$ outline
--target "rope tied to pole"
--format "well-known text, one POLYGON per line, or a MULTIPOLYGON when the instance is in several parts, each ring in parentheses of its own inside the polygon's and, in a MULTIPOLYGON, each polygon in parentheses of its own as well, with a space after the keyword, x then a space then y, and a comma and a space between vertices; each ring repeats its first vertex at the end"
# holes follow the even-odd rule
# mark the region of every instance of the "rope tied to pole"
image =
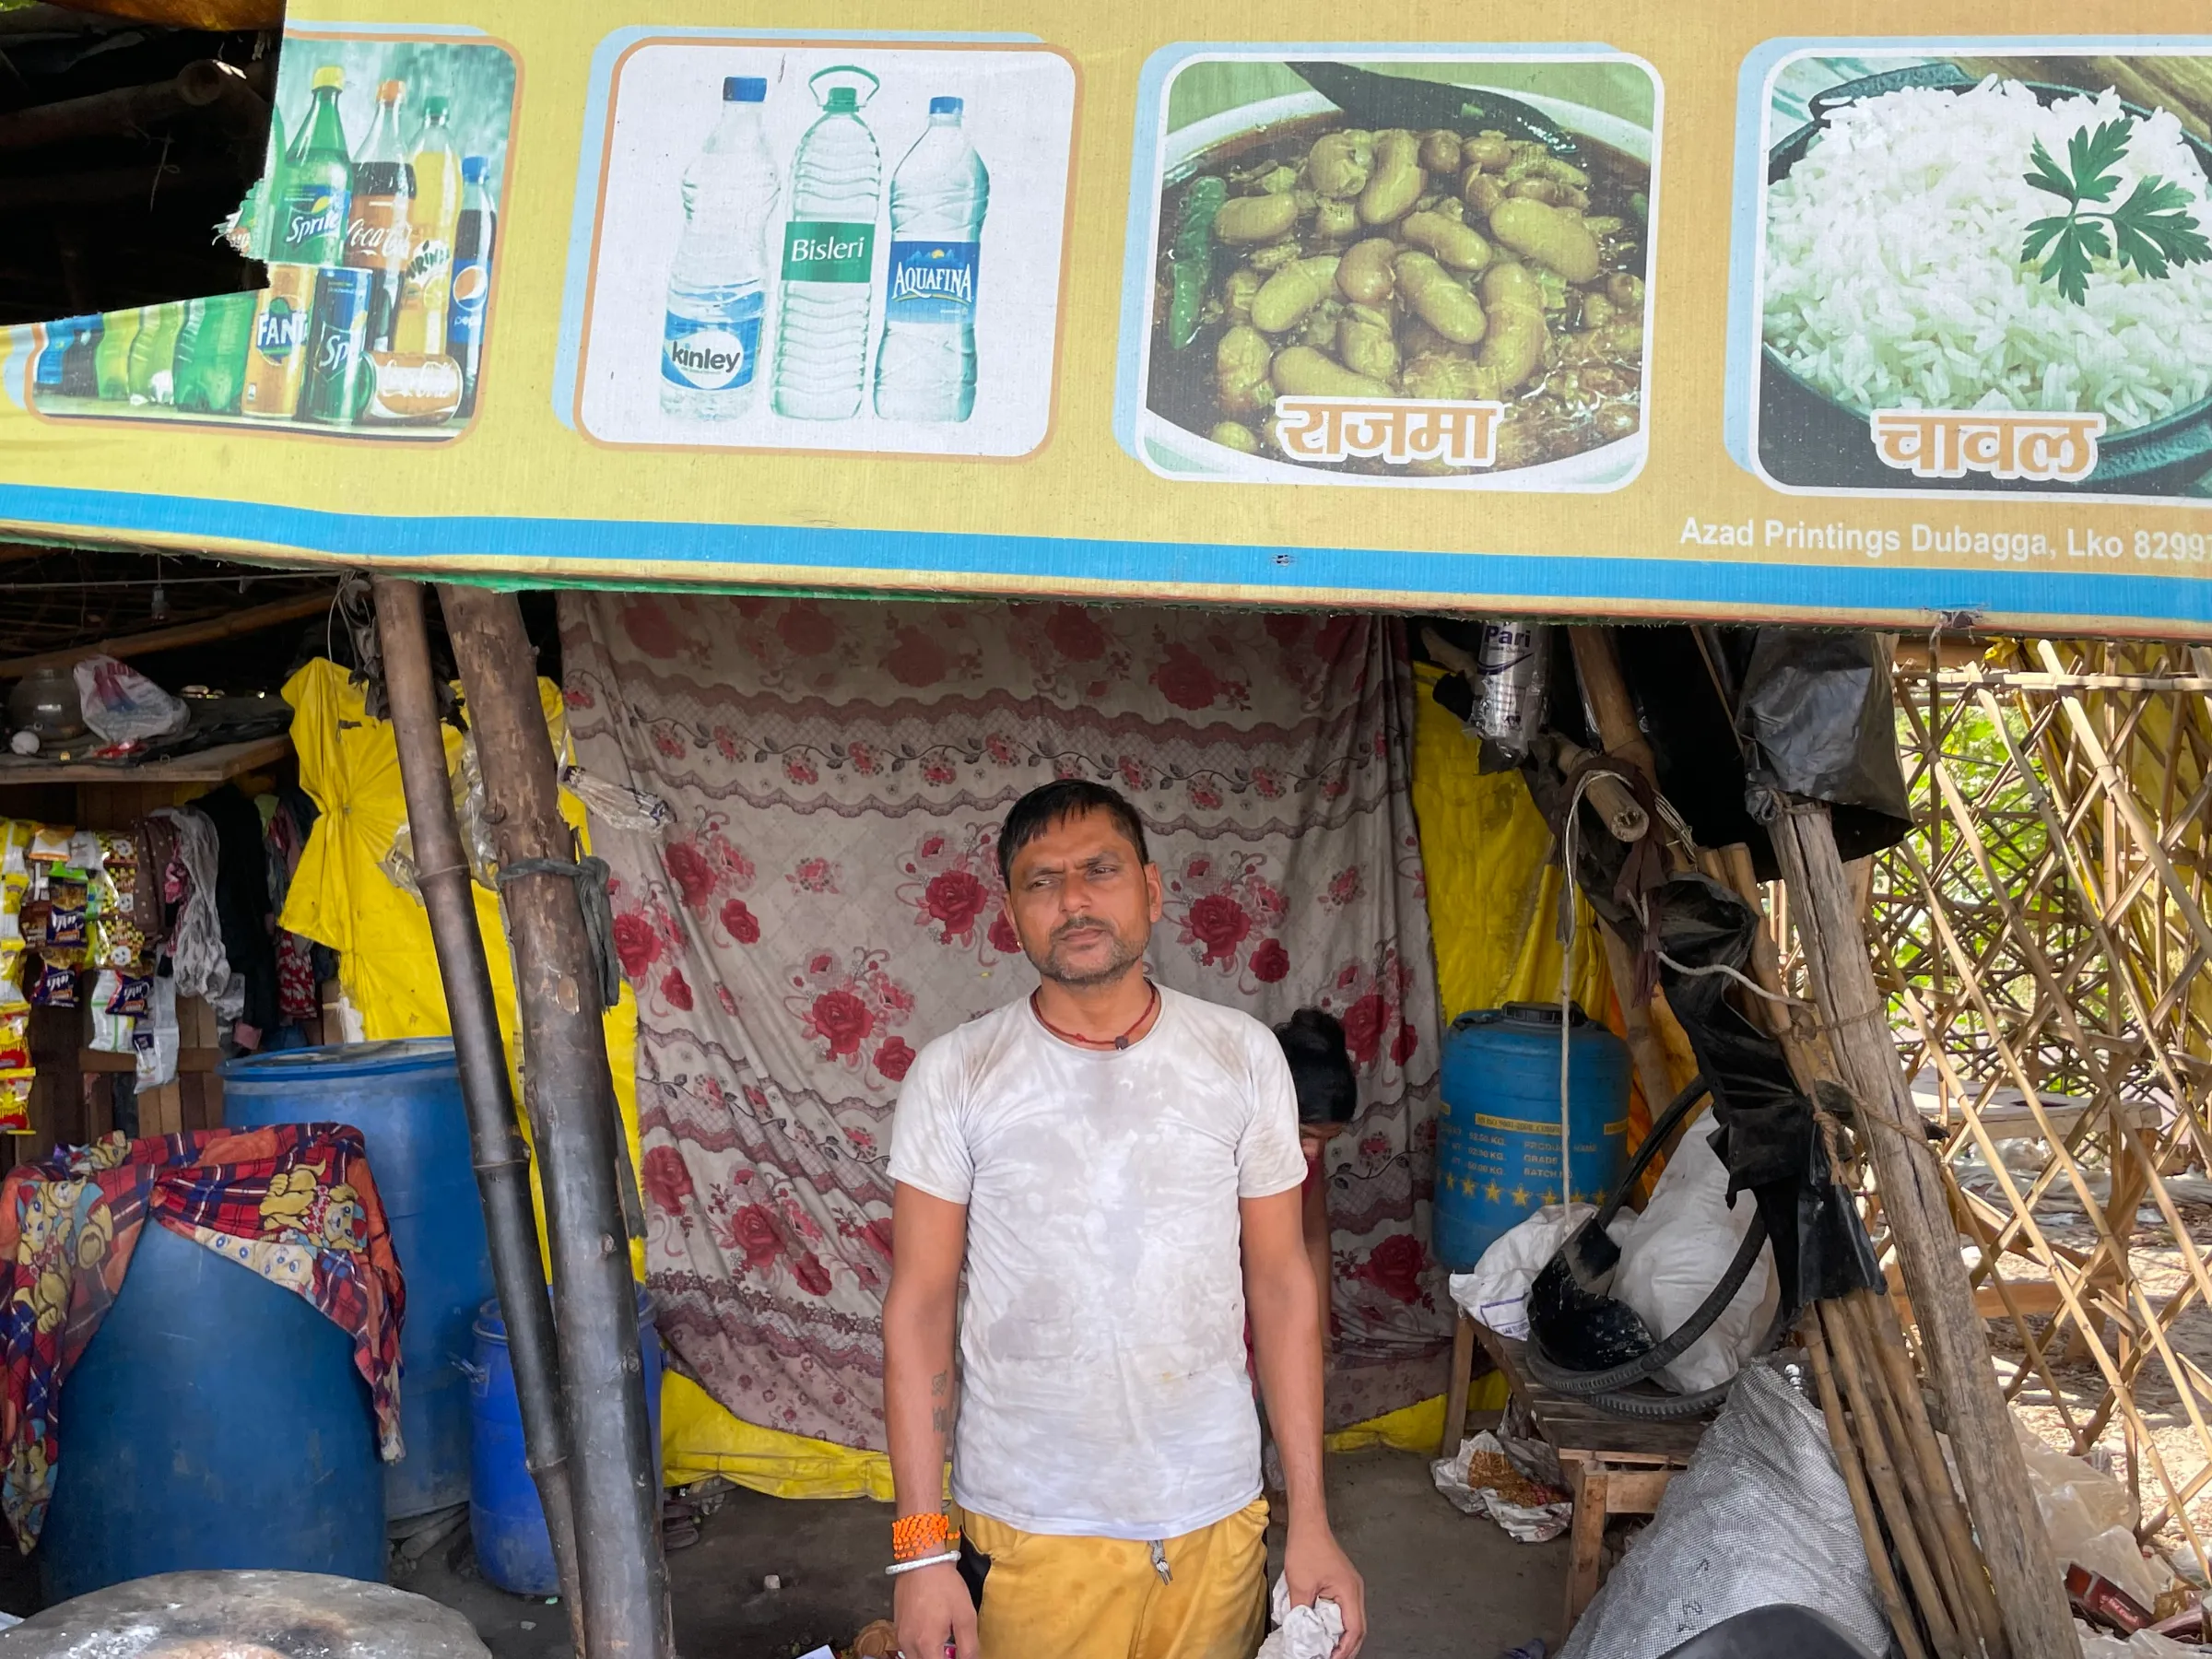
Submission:
POLYGON ((542 857, 517 859, 503 865, 494 877, 495 886, 502 890, 513 882, 531 876, 566 877, 575 884, 592 959, 596 971, 601 1012, 614 1009, 618 1000, 623 975, 615 942, 614 921, 608 891, 609 865, 602 859, 589 854, 573 862, 542 857))

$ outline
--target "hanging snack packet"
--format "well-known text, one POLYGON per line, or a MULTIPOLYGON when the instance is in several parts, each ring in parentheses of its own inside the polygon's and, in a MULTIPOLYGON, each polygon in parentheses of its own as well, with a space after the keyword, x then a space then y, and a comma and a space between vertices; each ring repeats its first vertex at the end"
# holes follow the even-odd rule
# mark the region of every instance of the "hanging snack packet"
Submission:
POLYGON ((18 1012, 0 1014, 0 1071, 28 1069, 31 1065, 28 1040, 29 1010, 25 1008, 18 1012))
POLYGON ((22 905, 18 919, 19 942, 26 948, 36 950, 44 947, 52 906, 49 901, 41 898, 30 900, 22 905))
POLYGON ((78 1006, 76 991, 76 970, 60 963, 41 963, 29 988, 29 1000, 34 1006, 71 1008, 78 1006))
POLYGON ((137 907, 138 850, 135 838, 123 832, 103 831, 98 836, 102 857, 100 861, 107 891, 112 893, 115 909, 122 913, 135 915, 137 907))
POLYGON ((0 1072, 0 1133, 25 1135, 32 1133, 29 1112, 33 1075, 29 1069, 17 1072, 0 1072))
POLYGON ((25 957, 21 950, 0 946, 0 1018, 23 1012, 29 1006, 22 983, 25 957))
POLYGON ((27 820, 0 819, 0 878, 28 876, 26 855, 35 826, 27 820))
POLYGON ((118 973, 102 977, 112 978, 117 982, 103 1005, 107 1012, 135 1018, 145 1017, 149 1011, 153 976, 118 973))
POLYGON ((112 971, 103 970, 96 976, 89 1010, 88 1047, 98 1052, 118 1053, 133 1053, 137 1018, 116 1011, 123 995, 123 977, 112 971))
POLYGON ((26 855, 29 864, 57 865, 67 861, 75 831, 70 826, 34 825, 26 855))

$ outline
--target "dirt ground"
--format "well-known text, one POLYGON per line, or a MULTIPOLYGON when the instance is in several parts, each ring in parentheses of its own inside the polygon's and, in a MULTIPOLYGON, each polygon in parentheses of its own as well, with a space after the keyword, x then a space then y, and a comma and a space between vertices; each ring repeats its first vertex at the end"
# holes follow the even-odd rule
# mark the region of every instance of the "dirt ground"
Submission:
MULTIPOLYGON (((1386 1450, 1331 1457, 1328 1471, 1333 1522, 1368 1584, 1371 1632, 1366 1651, 1379 1659, 1488 1659, 1536 1635, 1556 1652, 1560 1637, 1567 1543, 1518 1545, 1488 1520, 1462 1516, 1436 1494, 1423 1457, 1386 1450)), ((794 1659, 822 1644, 840 1645, 889 1608, 888 1583, 880 1571, 888 1554, 888 1509, 868 1500, 794 1502, 738 1491, 705 1522, 699 1543, 669 1556, 678 1651, 691 1659, 794 1659), (763 1588, 770 1574, 781 1581, 779 1590, 763 1588)), ((503 1594, 474 1575, 464 1547, 451 1563, 443 1551, 396 1583, 462 1611, 498 1659, 566 1659, 569 1635, 563 1608, 503 1594)), ((1279 1526, 1270 1539, 1279 1558, 1279 1526)))

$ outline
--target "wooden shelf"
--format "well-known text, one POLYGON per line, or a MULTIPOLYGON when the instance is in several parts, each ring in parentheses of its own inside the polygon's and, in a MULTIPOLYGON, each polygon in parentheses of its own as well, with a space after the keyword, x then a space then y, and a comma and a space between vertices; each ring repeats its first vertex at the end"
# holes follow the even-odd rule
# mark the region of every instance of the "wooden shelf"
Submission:
POLYGON ((224 745, 185 755, 141 762, 88 760, 56 761, 31 757, 0 756, 0 786, 70 783, 219 783, 279 760, 291 751, 291 739, 286 734, 244 742, 224 745))

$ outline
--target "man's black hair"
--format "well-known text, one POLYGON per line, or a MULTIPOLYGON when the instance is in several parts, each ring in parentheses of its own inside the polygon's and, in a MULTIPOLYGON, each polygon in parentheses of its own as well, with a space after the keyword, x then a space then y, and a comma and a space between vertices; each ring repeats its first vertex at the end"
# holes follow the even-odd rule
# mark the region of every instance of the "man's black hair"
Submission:
POLYGON ((1096 812, 1105 813, 1135 848, 1143 865, 1151 864, 1142 820, 1126 798, 1108 785, 1078 779, 1063 779, 1030 791, 1012 805, 1003 824, 995 853, 1002 879, 1010 887, 1012 861, 1021 849, 1066 819, 1096 812))
POLYGON ((1343 1027, 1335 1018, 1317 1007, 1297 1009, 1289 1020, 1274 1028, 1294 1080, 1299 1117, 1301 1124, 1333 1124, 1349 1122, 1358 1108, 1358 1088, 1343 1027))

